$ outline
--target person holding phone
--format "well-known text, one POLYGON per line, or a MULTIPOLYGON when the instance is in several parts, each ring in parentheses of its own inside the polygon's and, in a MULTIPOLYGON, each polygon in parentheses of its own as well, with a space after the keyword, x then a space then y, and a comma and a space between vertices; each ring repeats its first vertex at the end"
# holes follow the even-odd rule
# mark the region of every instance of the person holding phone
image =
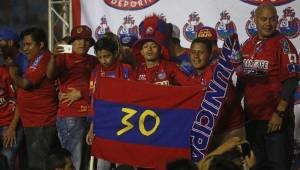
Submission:
POLYGON ((74 27, 71 32, 71 37, 72 53, 64 53, 64 47, 58 46, 54 49, 54 53, 51 57, 47 69, 47 77, 51 79, 58 79, 59 93, 59 106, 56 125, 57 125, 58 135, 63 148, 69 150, 72 154, 72 159, 75 169, 79 170, 81 166, 82 158, 88 158, 88 154, 82 152, 88 124, 86 117, 88 113, 90 104, 89 89, 89 85, 90 75, 94 67, 96 61, 95 57, 87 54, 89 48, 93 45, 94 41, 92 37, 92 31, 88 26, 80 25, 81 26, 74 27))

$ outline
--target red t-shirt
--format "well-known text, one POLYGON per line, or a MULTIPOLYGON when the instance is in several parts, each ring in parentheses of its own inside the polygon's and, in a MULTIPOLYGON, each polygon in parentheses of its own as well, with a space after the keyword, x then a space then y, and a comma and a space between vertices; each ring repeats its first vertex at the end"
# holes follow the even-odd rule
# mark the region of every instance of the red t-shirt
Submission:
POLYGON ((56 57, 56 64, 59 70, 59 78, 58 76, 59 84, 59 91, 64 93, 70 91, 70 88, 74 88, 81 91, 82 98, 76 101, 69 106, 68 107, 68 103, 64 103, 60 102, 59 104, 58 117, 82 117, 87 116, 90 104, 89 89, 89 85, 90 75, 97 59, 93 56, 89 55, 78 55, 73 53, 71 54, 61 54, 56 57))
POLYGON ((9 74, 8 68, 4 67, 5 66, 0 66, 0 126, 8 126, 13 118, 15 107, 15 100, 16 96, 15 91, 13 86, 12 81, 9 74))
MULTIPOLYGON (((229 84, 225 99, 225 101, 220 112, 220 116, 217 121, 217 124, 214 130, 214 133, 221 133, 229 131, 240 128, 244 126, 244 116, 240 101, 236 94, 235 88, 232 83, 229 83, 229 84)), ((194 84, 200 84, 203 86, 203 90, 207 90, 209 83, 212 79, 215 67, 216 67, 217 63, 214 63, 207 67, 204 72, 200 75, 195 74, 195 73, 190 75, 189 78, 192 81, 194 81, 194 84)))
POLYGON ((165 60, 161 60, 159 64, 160 65, 155 66, 151 68, 147 68, 145 63, 143 63, 139 64, 131 79, 133 80, 147 82, 147 83, 163 85, 189 85, 190 83, 187 76, 180 70, 176 64, 172 63, 169 62, 165 60))
POLYGON ((20 88, 18 90, 17 97, 17 101, 20 113, 20 116, 24 127, 32 127, 53 125, 55 124, 57 111, 57 95, 54 86, 54 82, 49 80, 46 76, 46 71, 47 65, 51 55, 49 51, 45 50, 31 60, 23 76, 26 79, 30 82, 33 87, 27 90, 20 88))
MULTIPOLYGON (((278 32, 272 37, 262 41, 256 36, 246 41, 242 48, 243 62, 244 71, 238 74, 239 78, 245 83, 245 110, 250 119, 255 120, 269 120, 276 109, 279 102, 284 80, 294 77, 299 77, 298 73, 299 71, 299 57, 293 44, 284 36, 278 32)), ((292 111, 293 101, 289 101, 290 103, 289 111, 292 111)))
POLYGON ((94 115, 93 102, 94 99, 93 98, 95 92, 97 89, 95 88, 100 86, 97 86, 98 79, 102 77, 113 78, 128 80, 129 80, 130 75, 132 74, 132 70, 130 66, 128 64, 124 64, 117 62, 112 66, 108 68, 107 67, 103 67, 101 64, 97 64, 91 75, 90 82, 90 96, 92 97, 91 110, 88 112, 92 115, 88 115, 90 116, 94 115))

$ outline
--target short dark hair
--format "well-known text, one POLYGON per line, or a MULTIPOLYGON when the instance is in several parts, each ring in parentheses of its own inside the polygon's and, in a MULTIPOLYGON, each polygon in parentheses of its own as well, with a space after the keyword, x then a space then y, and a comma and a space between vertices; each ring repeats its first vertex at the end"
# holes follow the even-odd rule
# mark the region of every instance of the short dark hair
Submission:
POLYGON ((97 54, 97 51, 106 50, 112 53, 114 57, 118 57, 116 55, 118 52, 118 47, 117 43, 113 38, 107 37, 104 37, 100 38, 96 43, 95 42, 94 49, 97 54))
POLYGON ((26 36, 30 35, 35 42, 40 43, 44 43, 44 48, 47 48, 48 47, 48 43, 46 34, 44 30, 40 28, 36 27, 32 27, 28 28, 21 32, 20 37, 21 40, 23 40, 25 36, 26 36))
POLYGON ((210 54, 211 52, 212 54, 212 45, 213 45, 211 40, 209 40, 205 38, 197 38, 193 40, 190 47, 194 46, 192 45, 196 43, 201 43, 205 45, 207 48, 210 54))
POLYGON ((198 170, 197 165, 193 162, 191 160, 185 159, 179 159, 168 163, 167 166, 167 170, 198 170))
POLYGON ((71 153, 67 150, 62 148, 58 149, 54 149, 49 152, 46 159, 45 164, 46 165, 45 168, 47 170, 55 170, 57 168, 64 168, 66 164, 65 158, 66 159, 71 157, 71 153))

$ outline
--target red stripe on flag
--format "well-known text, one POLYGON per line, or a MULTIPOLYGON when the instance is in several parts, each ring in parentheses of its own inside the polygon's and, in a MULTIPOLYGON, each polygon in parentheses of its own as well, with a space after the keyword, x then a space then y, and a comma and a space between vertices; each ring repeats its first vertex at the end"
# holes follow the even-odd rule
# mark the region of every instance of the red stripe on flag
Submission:
POLYGON ((184 148, 157 147, 145 145, 136 144, 132 144, 128 143, 104 139, 96 137, 93 143, 91 151, 93 156, 116 163, 123 164, 128 164, 136 167, 151 168, 160 170, 164 170, 168 162, 181 158, 190 159, 191 154, 189 148, 184 149, 184 148))
POLYGON ((73 27, 80 25, 81 25, 81 7, 80 0, 72 0, 72 11, 73 23, 73 27))
POLYGON ((198 109, 204 93, 200 85, 198 86, 166 86, 149 84, 138 82, 123 80, 119 79, 105 78, 99 78, 97 84, 100 88, 96 88, 95 99, 104 99, 105 101, 109 101, 126 104, 131 104, 148 107, 158 108, 163 109, 173 108, 188 109, 198 109), (183 102, 189 100, 191 102, 183 102), (101 90, 105 88, 107 90, 101 90), (144 97, 147 96, 147 98, 144 97))

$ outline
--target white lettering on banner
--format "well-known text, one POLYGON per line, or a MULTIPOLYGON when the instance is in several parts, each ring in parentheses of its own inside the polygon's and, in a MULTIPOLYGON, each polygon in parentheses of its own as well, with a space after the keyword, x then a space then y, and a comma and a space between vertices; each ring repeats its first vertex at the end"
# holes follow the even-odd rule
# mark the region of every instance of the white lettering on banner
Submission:
POLYGON ((109 0, 111 1, 106 1, 106 3, 108 3, 110 5, 119 9, 141 9, 151 5, 155 3, 158 0, 109 0))

